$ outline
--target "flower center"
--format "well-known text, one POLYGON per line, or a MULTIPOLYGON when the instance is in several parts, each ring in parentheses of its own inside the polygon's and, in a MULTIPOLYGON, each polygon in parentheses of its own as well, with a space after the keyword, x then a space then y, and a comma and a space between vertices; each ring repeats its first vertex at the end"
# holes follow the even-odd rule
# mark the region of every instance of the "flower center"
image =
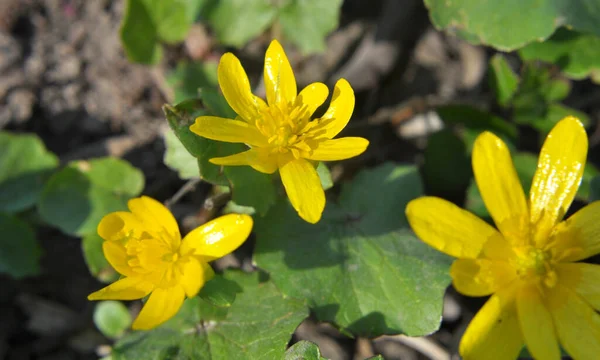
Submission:
POLYGON ((156 238, 146 233, 139 239, 130 238, 124 245, 126 250, 127 258, 127 263, 133 271, 139 274, 148 280, 160 286, 167 286, 177 280, 177 266, 179 262, 185 261, 185 256, 181 256, 178 249, 174 249, 170 238, 156 238))
POLYGON ((310 121, 310 114, 306 106, 282 106, 272 105, 260 113, 261 117, 255 123, 256 127, 267 139, 273 153, 284 153, 290 151, 298 158, 298 151, 310 151, 311 147, 305 142, 306 138, 305 130, 310 121))
POLYGON ((514 249, 517 255, 514 264, 518 275, 522 280, 530 282, 531 281, 540 282, 547 287, 551 288, 555 286, 557 282, 557 276, 552 264, 552 257, 549 251, 544 250, 533 247, 524 247, 526 248, 514 249))

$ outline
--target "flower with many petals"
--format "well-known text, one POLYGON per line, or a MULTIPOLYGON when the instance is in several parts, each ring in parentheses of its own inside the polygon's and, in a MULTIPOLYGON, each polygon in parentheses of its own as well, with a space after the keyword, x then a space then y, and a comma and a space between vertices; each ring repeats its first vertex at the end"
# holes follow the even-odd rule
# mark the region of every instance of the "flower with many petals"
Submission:
POLYGON ((168 209, 159 202, 146 196, 132 199, 128 202, 129 211, 114 212, 105 216, 98 225, 98 234, 104 239, 103 246, 104 255, 113 268, 124 277, 110 285, 89 295, 88 300, 131 300, 140 299, 150 294, 139 315, 132 325, 133 329, 152 329, 176 314, 185 299, 196 295, 207 281, 213 277, 214 273, 208 262, 219 258, 233 251, 245 241, 252 229, 252 218, 246 215, 229 214, 213 220, 193 230, 182 240, 176 220, 168 209))
POLYGON ((515 359, 525 344, 534 358, 548 360, 561 358, 560 345, 575 359, 596 359, 600 353, 600 315, 595 311, 600 309, 600 266, 578 262, 600 252, 600 202, 593 202, 563 221, 564 216, 574 198, 582 178, 588 147, 587 135, 581 123, 573 117, 567 117, 559 122, 549 134, 542 148, 528 199, 524 194, 508 149, 504 142, 488 131, 480 135, 474 145, 472 162, 476 182, 484 202, 495 224, 495 228, 472 214, 444 200, 433 197, 418 198, 409 203, 406 213, 411 226, 418 236, 429 245, 456 258, 450 270, 455 288, 461 293, 471 296, 491 296, 469 325, 461 341, 459 350, 464 359, 515 359))
POLYGON ((347 125, 354 108, 354 93, 348 82, 342 78, 336 83, 330 107, 322 117, 311 120, 313 113, 328 98, 328 87, 322 83, 310 84, 297 94, 296 82, 291 66, 280 44, 275 39, 270 45, 265 55, 264 78, 267 102, 252 94, 248 78, 239 60, 229 52, 222 56, 218 69, 218 80, 225 99, 238 115, 238 119, 229 119, 210 116, 199 116, 189 130, 200 136, 219 141, 247 144, 250 150, 229 156, 209 159, 213 163, 219 165, 248 165, 261 172, 270 174, 278 170, 290 201, 301 217, 312 224, 319 221, 325 205, 325 195, 313 162, 342 160, 356 156, 364 152, 369 143, 366 139, 358 137, 333 138, 347 125))

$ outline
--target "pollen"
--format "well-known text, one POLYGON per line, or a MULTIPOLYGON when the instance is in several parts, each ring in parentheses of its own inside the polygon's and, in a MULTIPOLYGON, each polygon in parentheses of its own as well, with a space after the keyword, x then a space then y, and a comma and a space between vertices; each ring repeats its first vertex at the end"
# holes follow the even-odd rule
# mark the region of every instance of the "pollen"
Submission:
POLYGON ((553 260, 550 252, 548 251, 533 247, 526 247, 524 248, 519 248, 514 250, 517 255, 513 265, 515 266, 517 274, 523 281, 530 282, 537 282, 542 284, 549 288, 551 288, 555 286, 557 282, 557 276, 553 266, 553 260))

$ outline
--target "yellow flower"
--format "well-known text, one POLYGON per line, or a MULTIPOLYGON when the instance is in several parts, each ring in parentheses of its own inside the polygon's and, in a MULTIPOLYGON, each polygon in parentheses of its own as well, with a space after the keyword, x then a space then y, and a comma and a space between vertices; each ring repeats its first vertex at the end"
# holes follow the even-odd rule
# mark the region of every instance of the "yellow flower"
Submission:
POLYGON ((211 116, 199 116, 189 130, 200 136, 219 141, 247 144, 251 149, 231 156, 209 159, 213 163, 219 165, 248 165, 261 172, 271 174, 278 170, 290 201, 301 217, 312 224, 319 221, 325 205, 325 196, 313 161, 331 161, 347 159, 358 155, 365 151, 369 141, 359 137, 349 137, 332 140, 347 124, 351 116, 355 102, 353 90, 347 81, 342 79, 336 83, 331 105, 322 117, 311 121, 311 117, 315 111, 328 98, 328 87, 322 83, 314 83, 307 86, 298 95, 295 77, 289 62, 280 44, 274 39, 265 54, 264 74, 267 102, 252 94, 248 78, 239 60, 229 52, 222 56, 218 69, 218 80, 224 96, 231 107, 238 115, 237 119, 228 119, 211 116))
POLYGON ((600 353, 600 315, 594 310, 600 310, 600 266, 578 262, 600 252, 600 202, 593 202, 577 212, 566 220, 562 220, 575 196, 581 180, 587 155, 588 143, 584 128, 576 118, 568 117, 559 122, 549 134, 542 148, 528 199, 527 201, 506 145, 496 136, 487 132, 480 135, 475 142, 472 161, 475 179, 484 202, 498 230, 472 214, 442 199, 429 196, 414 200, 406 207, 406 214, 413 229, 422 240, 438 250, 457 258, 450 270, 455 288, 461 293, 471 296, 491 296, 469 325, 461 341, 459 350, 464 359, 515 359, 524 345, 536 359, 560 359, 559 343, 574 359, 597 359, 600 353))
POLYGON ((182 241, 177 223, 170 211, 159 202, 146 196, 129 200, 128 205, 130 212, 114 212, 105 216, 98 225, 98 233, 104 240, 103 247, 104 255, 113 268, 124 277, 112 284, 89 295, 88 300, 131 300, 140 299, 150 294, 139 315, 132 325, 132 329, 151 329, 166 321, 176 314, 186 297, 194 297, 205 283, 213 277, 214 273, 208 262, 219 258, 233 251, 243 243, 251 231, 252 225, 252 218, 246 215, 229 214, 213 220, 193 230, 182 241))

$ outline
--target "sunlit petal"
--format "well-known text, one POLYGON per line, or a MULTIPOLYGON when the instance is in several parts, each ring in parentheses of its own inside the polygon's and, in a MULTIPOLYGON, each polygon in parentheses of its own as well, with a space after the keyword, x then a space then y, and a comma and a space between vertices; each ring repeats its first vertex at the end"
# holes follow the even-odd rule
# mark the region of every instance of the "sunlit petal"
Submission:
POLYGON ((484 202, 497 227, 503 235, 506 240, 515 245, 526 245, 529 241, 529 214, 526 198, 511 158, 510 152, 504 142, 497 136, 489 132, 484 132, 475 140, 472 159, 473 169, 476 182, 484 202))
POLYGON ((241 214, 228 214, 208 222, 195 229, 186 235, 181 246, 181 254, 186 255, 191 254, 209 260, 213 260, 224 256, 232 252, 240 246, 248 237, 252 229, 253 221, 250 216, 241 214))
POLYGON ((600 201, 596 201, 586 206, 578 211, 567 219, 556 226, 550 239, 548 245, 554 253, 557 260, 565 261, 578 261, 600 253, 600 201))
POLYGON ((487 296, 501 289, 514 281, 517 275, 513 267, 507 262, 485 259, 456 259, 451 267, 450 273, 452 277, 454 286, 460 293, 470 296, 487 296))
POLYGON ((325 131, 325 137, 331 139, 341 132, 345 128, 349 121, 353 112, 355 103, 355 99, 353 90, 349 83, 344 79, 339 79, 335 85, 334 91, 330 107, 322 117, 316 120, 318 123, 315 128, 325 131))
POLYGON ((596 310, 600 310, 600 265, 583 263, 565 263, 556 265, 556 270, 559 283, 575 292, 596 310))
POLYGON ((133 300, 142 298, 149 294, 154 288, 153 284, 140 278, 132 277, 126 277, 115 282, 89 295, 87 300, 133 300))
POLYGON ((212 275, 211 273, 207 274, 204 272, 205 268, 201 262, 195 257, 190 257, 184 261, 179 262, 178 265, 180 267, 181 275, 180 283, 182 285, 187 297, 192 297, 196 295, 208 279, 207 280, 206 275, 212 275))
POLYGON ((202 137, 223 142, 238 143, 242 143, 254 146, 266 146, 267 140, 260 132, 257 128, 247 123, 242 121, 223 118, 212 116, 201 116, 196 119, 194 124, 190 126, 190 131, 202 137))
POLYGON ((117 242, 109 241, 104 241, 102 245, 104 255, 106 259, 115 270, 119 273, 126 276, 135 276, 136 274, 133 270, 128 263, 128 259, 125 247, 121 243, 117 242))
POLYGON ((317 223, 320 219, 325 206, 325 195, 318 175, 312 164, 302 158, 288 162, 280 168, 280 175, 288 196, 292 205, 296 210, 301 218, 311 223, 317 223))
POLYGON ((98 235, 107 241, 118 241, 123 240, 134 234, 140 234, 143 230, 142 222, 136 216, 129 212, 121 211, 116 212, 104 216, 98 225, 97 229, 98 235))
POLYGON ((530 193, 531 223, 535 224, 536 230, 534 234, 536 245, 541 246, 546 242, 554 226, 563 218, 575 196, 583 174, 588 148, 587 136, 583 126, 575 117, 567 117, 559 122, 548 135, 540 153, 538 165, 532 184, 530 193))
POLYGON ((218 81, 224 96, 231 107, 243 120, 253 123, 267 107, 266 103, 260 98, 252 94, 250 84, 247 75, 238 59, 232 53, 226 53, 221 58, 218 68, 218 81))
POLYGON ((297 87, 295 77, 292 68, 282 47, 277 40, 273 40, 267 50, 265 55, 264 72, 264 82, 266 90, 267 101, 270 106, 277 104, 293 104, 295 100, 297 92, 297 87))
POLYGON ((421 197, 410 202, 406 208, 406 215, 412 228, 421 240, 438 250, 452 256, 460 258, 474 258, 478 256, 484 245, 492 237, 501 235, 494 228, 476 216, 443 199, 434 197, 421 197))
POLYGON ((296 106, 306 106, 306 112, 311 115, 324 103, 328 96, 329 91, 326 85, 322 83, 317 82, 308 85, 299 93, 296 99, 296 106))
POLYGON ((560 350, 557 337, 555 331, 552 316, 545 303, 536 285, 524 286, 519 290, 517 297, 517 307, 520 326, 528 350, 535 359, 540 359, 557 360, 561 358, 560 350))
POLYGON ((143 223, 144 229, 153 232, 159 236, 163 237, 163 234, 168 235, 168 239, 171 243, 171 248, 176 249, 180 245, 180 234, 177 222, 170 211, 161 203, 154 199, 146 196, 140 196, 142 197, 132 199, 128 201, 128 207, 133 214, 143 223))
POLYGON ((149 330, 159 325, 174 316, 179 310, 184 301, 185 295, 183 287, 178 285, 170 288, 158 288, 154 290, 143 307, 140 313, 133 323, 132 328, 135 330, 149 330))
POLYGON ((459 352, 465 360, 501 360, 503 359, 512 360, 516 359, 522 348, 524 341, 520 330, 515 301, 514 289, 507 289, 493 295, 485 304, 472 320, 462 338, 459 348, 459 352))
POLYGON ((596 359, 600 353, 600 315, 574 292, 560 285, 554 287, 547 297, 549 308, 554 320, 556 331, 562 347, 575 359, 596 359))
POLYGON ((209 161, 214 164, 218 165, 233 166, 247 165, 262 173, 273 174, 277 169, 277 158, 255 148, 244 152, 224 157, 211 158, 209 161))
POLYGON ((354 157, 364 152, 369 144, 369 141, 363 138, 357 137, 346 137, 338 139, 328 140, 319 143, 317 148, 313 150, 310 154, 306 156, 307 159, 319 161, 333 161, 342 160, 354 157))

